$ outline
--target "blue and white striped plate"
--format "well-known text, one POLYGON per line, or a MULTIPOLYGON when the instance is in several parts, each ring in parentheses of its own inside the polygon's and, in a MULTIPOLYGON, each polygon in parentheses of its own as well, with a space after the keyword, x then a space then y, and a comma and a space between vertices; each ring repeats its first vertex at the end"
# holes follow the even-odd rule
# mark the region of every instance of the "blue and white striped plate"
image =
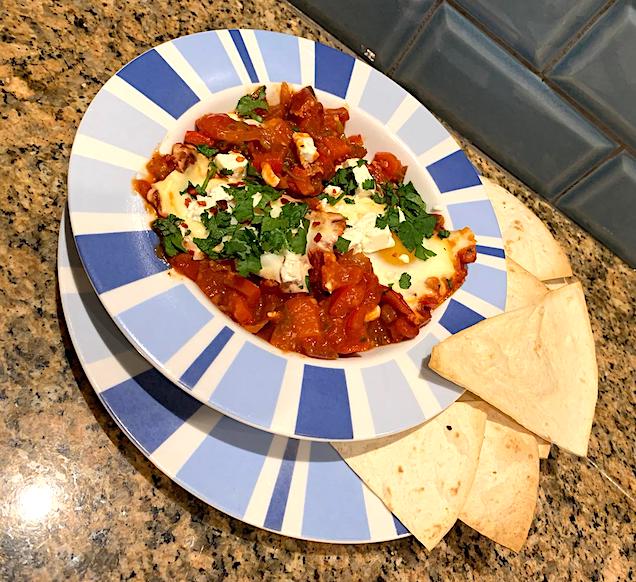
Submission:
POLYGON ((391 80, 364 63, 329 47, 301 38, 271 32, 247 30, 226 30, 201 33, 167 42, 133 60, 108 81, 89 106, 76 135, 69 168, 69 208, 74 235, 85 270, 109 314, 140 353, 162 373, 204 403, 242 422, 278 434, 312 440, 347 440, 368 439, 408 429, 439 413, 459 396, 460 391, 421 366, 432 346, 443 338, 503 310, 506 296, 506 275, 503 246, 497 221, 476 171, 443 126, 421 104, 391 80), (331 107, 346 103, 351 113, 348 132, 363 134, 371 157, 378 150, 394 151, 409 167, 408 175, 430 205, 440 209, 450 227, 471 226, 478 239, 478 261, 470 267, 466 284, 444 305, 435 311, 433 321, 412 341, 376 349, 359 357, 327 362, 281 352, 237 326, 215 308, 193 283, 172 274, 154 250, 159 241, 149 227, 150 218, 141 197, 132 193, 130 181, 158 145, 165 153, 204 112, 229 110, 256 83, 284 82, 315 86, 319 99, 331 107))
POLYGON ((62 304, 71 338, 87 376, 101 401, 120 427, 145 456, 170 478, 203 501, 228 514, 253 525, 293 537, 336 543, 350 543, 384 541, 409 535, 404 527, 360 480, 328 443, 303 441, 274 435, 239 423, 205 406, 170 382, 137 353, 113 323, 98 300, 82 267, 70 231, 62 222, 58 251, 58 274, 62 304))

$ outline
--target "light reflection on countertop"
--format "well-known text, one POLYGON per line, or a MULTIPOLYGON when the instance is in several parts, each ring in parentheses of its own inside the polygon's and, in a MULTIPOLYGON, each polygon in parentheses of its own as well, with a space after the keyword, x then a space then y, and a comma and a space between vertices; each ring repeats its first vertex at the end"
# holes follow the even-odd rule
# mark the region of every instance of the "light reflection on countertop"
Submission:
POLYGON ((463 525, 457 525, 435 551, 429 553, 412 539, 358 546, 334 546, 292 540, 244 525, 199 502, 156 470, 125 437, 102 408, 84 377, 68 338, 56 293, 56 252, 58 227, 66 197, 66 173, 72 140, 82 115, 100 86, 125 62, 168 38, 216 27, 270 28, 332 42, 318 28, 301 22, 286 4, 268 0, 197 3, 128 1, 124 9, 112 0, 100 2, 4 2, 3 21, 11 23, 0 40, 0 115, 0 165, 0 314, 0 336, 6 349, 0 350, 0 471, 0 580, 132 579, 146 580, 267 579, 381 580, 396 579, 626 579, 634 575, 634 514, 627 495, 635 496, 633 437, 634 304, 636 277, 618 258, 466 144, 467 153, 483 173, 510 189, 542 218, 563 245, 585 287, 598 349, 601 384, 589 455, 619 486, 612 485, 596 467, 553 448, 552 458, 542 462, 541 487, 535 521, 523 552, 517 555, 490 542, 463 525))

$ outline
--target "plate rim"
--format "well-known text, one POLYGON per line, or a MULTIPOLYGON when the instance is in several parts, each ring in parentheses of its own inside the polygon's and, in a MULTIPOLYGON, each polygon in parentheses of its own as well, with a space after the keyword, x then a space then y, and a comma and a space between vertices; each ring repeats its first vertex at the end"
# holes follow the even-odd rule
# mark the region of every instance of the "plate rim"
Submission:
MULTIPOLYGON (((100 293, 95 289, 97 295, 111 318, 136 350, 154 367, 172 382, 205 405, 243 423, 264 431, 300 440, 321 441, 327 442, 332 441, 348 441, 367 440, 373 438, 378 438, 398 433, 418 425, 429 420, 448 406, 461 395, 462 389, 457 387, 457 392, 453 399, 446 402, 433 414, 415 423, 401 425, 391 430, 382 432, 375 429, 372 422, 373 432, 360 435, 354 434, 352 425, 352 434, 351 438, 340 438, 327 435, 322 436, 299 434, 296 430, 296 423, 288 423, 295 426, 290 429, 285 429, 272 423, 270 426, 265 426, 261 423, 248 419, 240 413, 229 410, 225 407, 221 406, 217 403, 202 397, 169 371, 162 362, 158 360, 156 356, 137 340, 122 321, 118 314, 113 313, 103 298, 103 293, 100 293)), ((71 170, 74 159, 74 152, 76 145, 76 139, 80 132, 82 124, 80 123, 72 148, 69 165, 69 207, 73 206, 70 201, 72 200, 70 181, 71 177, 71 170)), ((91 268, 87 264, 79 244, 79 253, 85 270, 94 288, 96 283, 91 275, 91 268)), ((305 365, 314 365, 319 368, 331 368, 332 365, 322 366, 320 361, 313 359, 307 358, 302 360, 303 371, 305 365)), ((474 168, 453 136, 444 129, 447 135, 454 143, 456 148, 451 154, 460 153, 467 161, 474 168)), ((174 41, 170 40, 155 47, 152 47, 122 67, 122 70, 131 63, 158 47, 168 44, 174 41)), ((369 65, 358 59, 348 56, 346 57, 354 59, 352 67, 359 63, 368 69, 373 70, 369 65)), ((297 39, 303 39, 302 37, 269 31, 263 31, 269 34, 282 35, 297 39)), ((438 308, 438 319, 445 313, 448 302, 448 300, 445 305, 438 308)), ((479 200, 488 200, 481 179, 479 186, 483 194, 479 200)), ((395 84, 395 82, 381 72, 377 71, 383 80, 395 84)), ((195 36, 220 31, 204 31, 186 36, 195 36)), ((316 41, 310 41, 307 39, 303 40, 315 45, 326 46, 316 41)), ((246 30, 254 32, 254 29, 231 29, 240 33, 246 30)), ((297 403, 294 414, 297 420, 299 403, 297 403)), ((225 317, 218 309, 215 313, 215 317, 221 316, 225 317)), ((288 356, 282 355, 286 366, 289 361, 288 356)), ((414 99, 406 90, 400 87, 404 94, 414 99)), ((94 102, 93 100, 84 115, 83 121, 94 102)), ((349 414, 350 420, 352 420, 352 411, 353 407, 349 407, 349 414)), ((74 213, 70 212, 70 219, 72 226, 74 213)), ((236 333, 237 325, 232 323, 233 332, 236 333)), ((419 101, 415 100, 418 106, 422 107, 428 111, 419 101)), ((248 340, 251 344, 261 346, 258 343, 248 340)), ((346 379, 345 365, 342 369, 346 379)), ((406 355, 406 349, 402 349, 402 354, 406 355)), ((392 361, 388 358, 384 363, 392 361)), ((347 381, 345 379, 345 391, 347 381)), ((228 28, 223 30, 229 32, 228 28)), ((104 89, 102 85, 100 92, 104 89)), ((331 50, 338 50, 327 47, 331 50)), ((501 244, 502 250, 503 253, 503 244, 501 244)), ((396 134, 392 130, 391 134, 396 134)), ((77 240, 76 236, 73 237, 77 240)))

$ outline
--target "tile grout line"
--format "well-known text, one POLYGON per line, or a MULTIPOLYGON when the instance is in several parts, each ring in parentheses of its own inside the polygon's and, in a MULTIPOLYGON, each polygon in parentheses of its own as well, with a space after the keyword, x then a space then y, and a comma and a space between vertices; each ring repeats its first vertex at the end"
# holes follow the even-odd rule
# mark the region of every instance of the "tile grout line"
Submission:
MULTIPOLYGON (((620 146, 631 152, 633 148, 628 144, 600 119, 570 95, 553 80, 547 76, 549 66, 539 69, 507 43, 503 38, 491 31, 471 14, 453 0, 447 0, 447 4, 463 16, 481 32, 537 77, 587 121, 591 124, 608 138, 614 141, 620 146)), ((580 34, 575 35, 578 41, 617 0, 611 0, 608 4, 602 8, 583 25, 584 31, 579 30, 580 34)), ((568 43, 568 50, 574 46, 575 42, 568 43)), ((559 59, 568 51, 564 50, 559 59)), ((555 62, 550 61, 550 66, 554 66, 555 62)))
POLYGON ((443 0, 435 0, 435 1, 429 10, 423 15, 422 19, 406 43, 402 50, 395 59, 391 66, 387 67, 386 75, 392 78, 397 69, 400 65, 407 54, 413 46, 422 31, 430 21, 439 8, 443 4, 443 0))
POLYGON ((636 504, 636 499, 619 484, 603 469, 588 457, 586 459, 588 463, 598 470, 601 475, 606 479, 631 501, 636 504))
POLYGON ((619 156, 619 155, 626 150, 620 145, 596 162, 585 172, 571 184, 562 190, 550 201, 552 205, 556 207, 556 203, 566 194, 581 182, 584 180, 603 165, 614 158, 619 156))
POLYGON ((617 0, 609 0, 593 14, 581 26, 563 46, 560 50, 557 50, 553 56, 546 62, 541 70, 542 74, 543 75, 547 73, 579 42, 598 21, 598 20, 616 4, 617 0))

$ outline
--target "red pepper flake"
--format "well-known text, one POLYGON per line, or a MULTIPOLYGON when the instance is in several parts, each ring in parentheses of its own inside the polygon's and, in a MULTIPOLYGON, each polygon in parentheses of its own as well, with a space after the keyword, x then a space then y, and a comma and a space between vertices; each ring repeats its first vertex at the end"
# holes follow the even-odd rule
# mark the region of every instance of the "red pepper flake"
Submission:
POLYGON ((245 182, 241 181, 237 182, 236 181, 236 186, 239 187, 241 187, 245 185, 245 182))
POLYGON ((182 227, 187 229, 188 227, 187 223, 183 222, 181 224, 182 227))
POLYGON ((190 249, 188 251, 189 254, 194 255, 194 250, 190 249))
POLYGON ((283 204, 284 205, 289 203, 290 201, 290 200, 285 198, 281 198, 281 204, 283 204))
POLYGON ((312 224, 313 227, 316 227, 320 225, 322 223, 319 221, 314 221, 312 224))
POLYGON ((206 202, 204 201, 197 201, 197 203, 198 205, 203 207, 206 206, 206 202))
POLYGON ((236 157, 236 161, 240 163, 244 161, 245 161, 245 157, 244 157, 240 155, 236 157))
POLYGON ((314 238, 314 242, 319 243, 322 237, 322 236, 320 232, 316 234, 314 238))
POLYGON ((187 198, 184 200, 184 204, 187 209, 189 206, 193 199, 187 198))

